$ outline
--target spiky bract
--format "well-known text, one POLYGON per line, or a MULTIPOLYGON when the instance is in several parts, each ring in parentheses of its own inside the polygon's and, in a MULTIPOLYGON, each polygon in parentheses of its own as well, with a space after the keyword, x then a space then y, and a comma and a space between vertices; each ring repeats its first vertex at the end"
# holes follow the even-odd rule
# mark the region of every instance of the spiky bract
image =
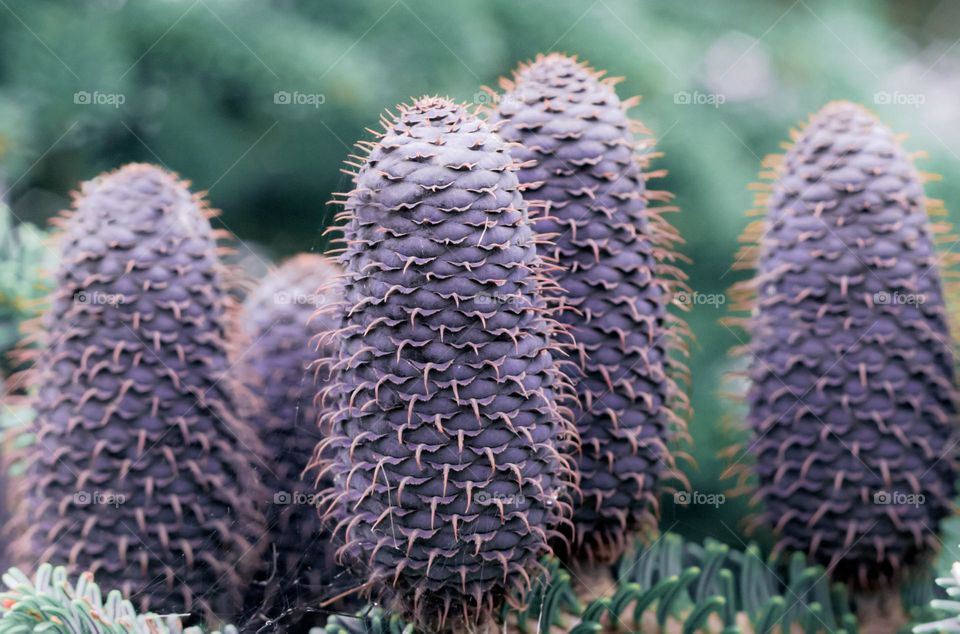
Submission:
MULTIPOLYGON (((315 502, 316 489, 312 481, 302 477, 321 438, 317 425, 318 413, 314 399, 328 378, 316 375, 310 367, 317 355, 317 340, 336 326, 334 316, 321 310, 335 301, 333 284, 339 273, 335 265, 321 255, 303 254, 288 260, 259 283, 244 302, 240 323, 247 339, 243 356, 247 385, 261 397, 262 406, 256 420, 256 428, 266 452, 269 469, 264 476, 271 504, 267 519, 277 558, 277 567, 269 571, 270 585, 276 584, 284 607, 316 603, 333 591, 335 578, 342 572, 334 565, 328 542, 330 535, 323 529, 315 502)), ((329 341, 320 354, 330 354, 329 341)))
POLYGON ((26 451, 25 495, 17 521, 24 529, 15 558, 28 567, 40 562, 66 565, 71 572, 91 571, 145 610, 228 616, 237 608, 243 588, 259 560, 258 544, 266 526, 254 503, 264 495, 248 460, 258 441, 238 419, 239 387, 231 378, 225 339, 226 303, 215 242, 203 203, 171 174, 154 166, 133 164, 84 184, 72 212, 61 218, 61 259, 50 309, 44 314, 42 344, 30 382, 35 389, 35 441, 26 451))
POLYGON ((953 438, 957 423, 952 352, 933 234, 926 211, 922 180, 894 135, 864 108, 840 101, 828 105, 812 118, 780 163, 769 162, 774 180, 765 221, 757 227, 759 254, 755 279, 738 289, 741 306, 754 311, 746 324, 749 334, 749 423, 754 433, 750 443, 766 523, 776 529, 781 549, 805 551, 829 568, 834 576, 862 586, 882 585, 933 548, 938 524, 949 512, 956 476, 953 438))
POLYGON ((555 366, 549 312, 540 296, 540 262, 512 161, 502 140, 462 107, 442 98, 421 98, 386 121, 378 142, 370 145, 346 204, 342 324, 336 336, 335 379, 327 390, 333 404, 325 419, 333 426, 326 446, 337 454, 324 468, 334 477, 334 509, 344 558, 358 568, 371 587, 428 630, 473 628, 490 616, 508 592, 519 597, 532 578, 566 506, 557 489, 569 485, 570 473, 558 449, 570 430, 567 412, 557 403, 563 380, 555 366))
POLYGON ((577 345, 570 377, 579 379, 577 391, 582 407, 574 412, 583 447, 578 462, 583 499, 575 506, 575 549, 596 560, 613 561, 625 550, 632 532, 657 525, 659 484, 666 474, 676 471, 669 444, 684 427, 685 400, 674 379, 669 353, 686 329, 668 314, 668 306, 683 274, 670 265, 676 234, 661 217, 647 206, 650 200, 669 200, 669 193, 647 191, 644 155, 652 142, 635 140, 632 132, 643 130, 625 114, 630 102, 621 102, 613 88, 614 81, 569 57, 552 53, 516 70, 512 81, 501 80, 505 90, 490 118, 503 138, 516 143, 510 153, 525 165, 518 174, 528 200, 541 200, 546 212, 535 222, 535 230, 555 242, 546 252, 562 267, 553 276, 569 309, 561 312, 559 319, 569 326, 577 345))

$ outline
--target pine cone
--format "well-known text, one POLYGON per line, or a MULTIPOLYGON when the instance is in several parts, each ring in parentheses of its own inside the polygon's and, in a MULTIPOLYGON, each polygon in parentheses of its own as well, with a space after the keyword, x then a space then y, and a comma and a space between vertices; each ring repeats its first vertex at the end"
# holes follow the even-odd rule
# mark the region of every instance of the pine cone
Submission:
POLYGON ((831 570, 834 577, 865 588, 893 580, 903 567, 918 563, 936 544, 935 532, 955 496, 955 427, 957 414, 952 353, 933 233, 928 221, 921 178, 894 135, 868 111, 849 102, 830 103, 812 118, 770 176, 775 177, 763 231, 755 280, 738 290, 754 313, 748 322, 750 363, 749 422, 755 436, 750 442, 766 523, 776 529, 780 549, 804 551, 831 570))
MULTIPOLYGON (((266 450, 270 469, 264 474, 270 505, 268 520, 278 565, 268 573, 276 588, 268 588, 268 595, 279 589, 280 595, 262 599, 287 608, 314 605, 338 593, 335 589, 345 583, 344 572, 334 564, 329 531, 322 526, 316 502, 318 486, 309 478, 302 477, 321 438, 315 398, 329 377, 315 375, 310 366, 317 356, 316 344, 321 335, 335 328, 335 320, 329 312, 317 312, 335 301, 332 285, 339 274, 337 268, 321 255, 302 254, 288 260, 265 278, 245 300, 240 323, 247 340, 244 354, 245 382, 251 391, 262 396, 262 407, 257 418, 257 431, 266 450)), ((331 351, 328 344, 320 353, 328 355, 331 351)), ((318 487, 326 488, 330 483, 326 478, 318 487)))
POLYGON ((640 127, 625 114, 631 102, 621 102, 612 88, 614 81, 599 79, 604 75, 569 57, 553 53, 515 70, 513 80, 500 81, 506 90, 489 116, 500 136, 514 144, 510 154, 525 166, 518 174, 528 200, 538 199, 546 211, 534 224, 538 234, 553 241, 548 257, 562 266, 552 277, 563 292, 564 309, 558 315, 576 341, 575 364, 566 368, 576 387, 582 407, 574 410, 582 445, 578 461, 582 499, 575 507, 574 551, 582 551, 590 560, 613 561, 622 554, 632 533, 658 525, 660 484, 666 475, 677 475, 669 445, 686 427, 674 409, 684 414, 687 406, 668 355, 686 329, 667 313, 676 284, 682 284, 683 274, 669 265, 677 235, 648 205, 649 199, 669 200, 667 193, 646 191, 643 153, 650 145, 636 140, 630 130, 640 127))
POLYGON ((324 468, 334 479, 334 510, 345 545, 342 554, 378 594, 427 631, 460 630, 485 622, 510 592, 527 588, 567 507, 560 490, 571 485, 571 476, 561 452, 571 432, 567 411, 558 404, 564 381, 554 362, 550 313, 540 294, 540 263, 512 161, 502 140, 462 107, 445 99, 424 97, 386 121, 378 143, 371 144, 346 205, 342 324, 336 336, 335 379, 326 392, 333 404, 325 420, 333 426, 326 447, 337 454, 324 468))
POLYGON ((84 184, 72 212, 61 219, 61 260, 50 308, 43 318, 44 344, 31 375, 36 413, 35 440, 26 454, 25 495, 18 522, 26 529, 16 548, 19 561, 31 568, 41 561, 67 566, 71 574, 91 570, 102 584, 118 588, 144 611, 198 613, 207 618, 229 618, 238 609, 244 587, 258 564, 265 523, 254 502, 264 495, 250 462, 258 440, 238 417, 242 391, 231 378, 225 334, 227 303, 206 205, 171 174, 153 166, 133 164, 84 184))

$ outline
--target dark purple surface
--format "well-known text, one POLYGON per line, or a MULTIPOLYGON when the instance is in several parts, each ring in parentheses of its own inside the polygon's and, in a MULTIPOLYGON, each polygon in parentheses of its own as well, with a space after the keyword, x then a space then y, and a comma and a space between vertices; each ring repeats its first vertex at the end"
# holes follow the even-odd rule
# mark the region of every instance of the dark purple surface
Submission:
MULTIPOLYGON (((257 431, 266 451, 266 468, 263 478, 268 490, 268 523, 277 558, 277 567, 269 571, 265 598, 272 613, 285 609, 313 607, 356 584, 334 561, 329 532, 323 528, 315 501, 318 489, 311 476, 301 477, 322 437, 318 428, 318 410, 313 400, 328 378, 310 368, 318 353, 329 354, 331 350, 329 343, 317 351, 318 338, 335 327, 333 315, 317 311, 336 301, 336 293, 332 287, 340 271, 323 256, 304 254, 288 260, 262 280, 245 300, 240 321, 247 339, 244 343, 245 382, 253 392, 261 397, 262 408, 255 419, 257 431)), ((329 486, 326 478, 320 486, 329 486)))
POLYGON ((346 205, 346 251, 342 254, 346 316, 338 336, 337 379, 328 391, 333 405, 325 420, 333 425, 329 447, 338 453, 328 472, 334 477, 339 534, 347 542, 343 553, 371 583, 371 590, 428 631, 458 631, 489 618, 508 590, 523 590, 534 576, 566 504, 559 498, 570 477, 557 446, 568 424, 556 392, 562 382, 551 353, 551 324, 539 293, 539 261, 512 162, 501 139, 461 106, 441 98, 422 98, 385 124, 385 134, 370 152, 346 205))
POLYGON ((18 522, 26 529, 18 545, 18 562, 30 571, 40 562, 68 565, 72 574, 90 569, 103 587, 121 589, 140 609, 230 618, 238 608, 243 589, 259 562, 264 521, 255 504, 264 495, 248 460, 258 442, 238 419, 239 394, 230 373, 225 334, 225 297, 211 228, 198 200, 171 174, 149 165, 132 165, 84 184, 74 212, 64 221, 60 245, 62 258, 51 308, 44 316, 44 346, 33 375, 36 440, 27 451, 26 495, 18 522), (99 504, 111 496, 123 496, 122 504, 99 504), (112 295, 119 303, 102 303, 112 295))
POLYGON ((749 420, 756 436, 751 442, 767 524, 778 528, 781 548, 808 552, 825 565, 834 566, 833 576, 867 586, 884 581, 935 547, 938 522, 948 514, 956 477, 953 440, 956 429, 953 358, 935 250, 918 174, 891 132, 860 106, 833 102, 816 115, 787 154, 772 195, 758 268, 756 308, 751 322, 749 420), (884 491, 894 503, 882 504, 884 491), (922 302, 909 302, 910 296, 922 296, 922 302))
POLYGON ((658 512, 658 482, 673 463, 667 444, 672 437, 668 405, 677 388, 669 376, 666 355, 670 343, 666 323, 668 292, 656 274, 655 241, 651 234, 643 175, 635 153, 639 147, 630 130, 630 121, 612 87, 581 62, 554 53, 520 68, 490 117, 501 137, 518 144, 509 149, 515 160, 532 163, 518 173, 527 200, 547 201, 549 217, 535 223, 536 231, 554 240, 545 252, 566 269, 552 275, 565 293, 564 304, 573 308, 558 315, 576 340, 575 365, 567 367, 583 407, 574 413, 583 448, 578 460, 583 498, 575 506, 575 549, 596 560, 613 561, 625 550, 631 533, 656 527, 658 512))

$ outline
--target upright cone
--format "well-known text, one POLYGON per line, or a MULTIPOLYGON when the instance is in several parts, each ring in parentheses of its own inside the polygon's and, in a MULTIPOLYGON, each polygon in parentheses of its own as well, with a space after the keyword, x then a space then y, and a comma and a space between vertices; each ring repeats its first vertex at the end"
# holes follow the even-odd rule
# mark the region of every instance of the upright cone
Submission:
MULTIPOLYGON (((246 337, 243 359, 246 385, 261 397, 262 406, 256 419, 256 429, 265 448, 269 469, 264 478, 268 491, 269 511, 267 517, 277 560, 276 568, 267 571, 266 598, 271 614, 283 609, 314 606, 346 589, 341 585, 348 582, 340 568, 334 565, 329 531, 322 526, 316 502, 319 496, 315 482, 303 475, 322 436, 318 429, 318 410, 314 400, 329 378, 309 367, 317 357, 317 340, 336 327, 334 317, 323 308, 336 302, 334 285, 339 274, 338 268, 322 255, 302 254, 288 260, 262 280, 245 300, 239 324, 246 337)), ((330 354, 329 341, 320 352, 330 354)), ((320 488, 330 484, 325 478, 320 488)))
POLYGON ((558 403, 563 380, 555 365, 549 311, 540 294, 540 263, 512 160, 503 141, 463 107, 445 99, 424 97, 384 120, 378 143, 365 144, 355 187, 345 203, 342 324, 335 336, 334 380, 325 392, 331 407, 324 420, 332 429, 318 460, 335 481, 332 514, 337 519, 343 559, 357 569, 369 590, 427 631, 464 631, 486 623, 507 595, 521 596, 533 579, 557 525, 568 509, 560 489, 571 485, 571 475, 560 450, 570 431, 567 412, 558 403), (333 452, 332 461, 323 459, 323 449, 333 452))
POLYGON ((559 266, 552 277, 562 291, 563 304, 570 309, 558 314, 577 344, 568 373, 578 383, 577 391, 582 407, 574 412, 583 447, 578 457, 582 498, 576 505, 574 549, 597 561, 613 561, 623 553, 633 532, 655 528, 658 519, 660 486, 665 476, 678 476, 669 445, 685 431, 686 398, 677 384, 679 364, 669 358, 672 347, 682 347, 686 327, 667 312, 674 292, 683 288, 683 274, 670 263, 677 258, 671 248, 680 238, 659 214, 674 208, 650 209, 650 201, 669 201, 669 193, 649 191, 644 182, 655 173, 643 174, 652 141, 637 141, 633 133, 645 131, 625 113, 632 102, 621 102, 613 89, 614 81, 570 57, 551 53, 516 69, 511 80, 501 80, 505 91, 489 115, 498 133, 512 144, 510 154, 524 165, 518 174, 527 199, 546 209, 535 221, 535 231, 555 243, 545 251, 559 266))
POLYGON ((925 206, 937 207, 923 196, 922 178, 894 135, 863 107, 844 102, 828 103, 795 137, 795 142, 781 160, 768 160, 767 218, 750 230, 757 244, 743 256, 757 259, 755 279, 736 289, 741 308, 753 311, 745 323, 748 333, 750 445, 765 522, 776 530, 780 549, 804 551, 826 566, 834 577, 865 588, 885 585, 936 547, 936 527, 948 513, 956 490, 955 443, 957 412, 952 352, 934 235, 925 206))
POLYGON ((240 388, 231 376, 226 340, 227 302, 206 205, 170 173, 154 166, 133 164, 84 184, 72 212, 61 219, 61 258, 50 308, 43 318, 42 346, 29 382, 35 389, 35 440, 25 455, 24 498, 15 521, 23 531, 16 553, 19 564, 31 569, 42 562, 68 566, 72 572, 93 571, 99 582, 119 589, 143 610, 192 613, 197 616, 230 618, 238 610, 243 590, 258 564, 265 523, 255 503, 264 496, 250 462, 258 443, 239 418, 240 388))

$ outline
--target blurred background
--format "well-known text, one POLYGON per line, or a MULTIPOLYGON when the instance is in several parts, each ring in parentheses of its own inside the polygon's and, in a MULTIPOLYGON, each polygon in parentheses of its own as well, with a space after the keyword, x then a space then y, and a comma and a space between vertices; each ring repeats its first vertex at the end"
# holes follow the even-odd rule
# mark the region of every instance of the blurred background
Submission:
MULTIPOLYGON (((695 468, 686 468, 695 492, 721 494, 733 483, 721 481, 720 450, 741 438, 739 412, 719 395, 737 336, 718 321, 727 312, 726 289, 745 274, 731 269, 762 156, 779 151, 791 128, 831 99, 851 99, 867 105, 898 132, 908 133, 907 149, 927 152, 919 167, 947 177, 928 186, 928 194, 960 209, 960 126, 957 122, 960 70, 960 3, 949 0, 849 0, 727 0, 723 2, 648 0, 323 0, 0 0, 0 195, 11 211, 0 223, 0 348, 12 346, 17 323, 33 313, 47 278, 38 270, 51 259, 37 228, 66 206, 77 183, 132 160, 163 164, 193 182, 223 214, 217 222, 239 238, 239 258, 255 273, 287 255, 326 248, 322 232, 334 213, 325 201, 350 187, 340 168, 356 140, 368 137, 383 109, 424 93, 445 94, 466 102, 487 99, 479 89, 541 51, 573 53, 625 80, 618 88, 621 97, 644 96, 632 113, 655 133, 664 156, 653 165, 670 173, 655 185, 673 191, 682 212, 671 217, 686 239, 690 282, 698 297, 688 316, 697 339, 691 355, 695 468)), ((699 539, 708 535, 742 546, 746 501, 713 497, 719 503, 677 507, 666 497, 662 525, 699 539)))

